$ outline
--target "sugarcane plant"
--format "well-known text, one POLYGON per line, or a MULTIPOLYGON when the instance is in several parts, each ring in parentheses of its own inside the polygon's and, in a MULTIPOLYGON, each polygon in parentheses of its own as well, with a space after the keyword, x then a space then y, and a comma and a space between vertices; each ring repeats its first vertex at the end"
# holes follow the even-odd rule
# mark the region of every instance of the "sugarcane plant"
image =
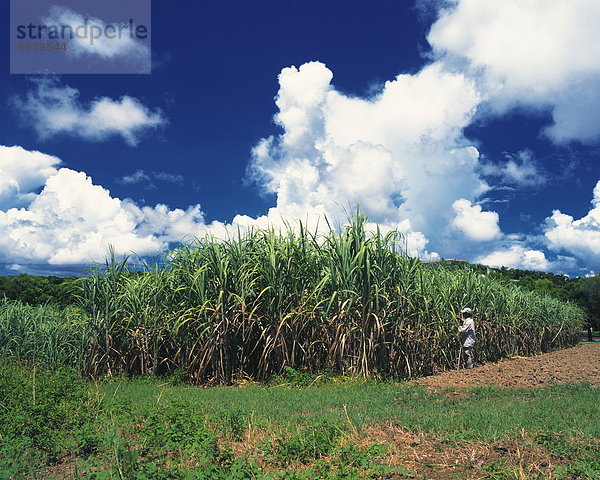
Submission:
POLYGON ((584 315, 576 306, 545 296, 526 292, 483 275, 426 264, 406 254, 402 234, 367 230, 367 219, 359 212, 345 228, 331 228, 325 233, 310 233, 301 222, 280 231, 252 229, 224 240, 209 236, 193 241, 169 253, 159 264, 132 271, 126 261, 109 260, 105 266, 95 268, 81 283, 82 307, 90 324, 91 340, 84 370, 94 375, 124 371, 135 374, 155 373, 178 368, 193 382, 228 383, 242 377, 264 380, 288 367, 306 371, 408 378, 454 367, 459 341, 455 323, 447 321, 467 304, 476 312, 479 338, 478 359, 487 362, 508 355, 529 355, 575 344, 584 315))

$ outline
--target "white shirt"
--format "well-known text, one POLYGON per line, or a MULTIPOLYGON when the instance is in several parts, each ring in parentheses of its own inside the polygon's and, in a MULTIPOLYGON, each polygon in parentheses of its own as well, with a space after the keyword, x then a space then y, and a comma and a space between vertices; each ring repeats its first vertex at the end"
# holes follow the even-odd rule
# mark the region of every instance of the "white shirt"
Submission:
POLYGON ((472 317, 470 317, 463 320, 463 325, 459 327, 459 330, 462 335, 462 343, 463 347, 473 347, 476 342, 476 337, 474 321, 472 317))

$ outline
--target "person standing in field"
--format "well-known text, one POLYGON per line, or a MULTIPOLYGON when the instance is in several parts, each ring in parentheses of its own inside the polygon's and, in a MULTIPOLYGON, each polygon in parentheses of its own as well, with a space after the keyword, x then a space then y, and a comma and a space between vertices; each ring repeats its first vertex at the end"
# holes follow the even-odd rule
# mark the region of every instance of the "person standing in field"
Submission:
POLYGON ((463 324, 458 328, 461 335, 462 350, 466 359, 467 369, 473 369, 473 351, 477 341, 474 322, 471 308, 462 308, 461 313, 463 324))

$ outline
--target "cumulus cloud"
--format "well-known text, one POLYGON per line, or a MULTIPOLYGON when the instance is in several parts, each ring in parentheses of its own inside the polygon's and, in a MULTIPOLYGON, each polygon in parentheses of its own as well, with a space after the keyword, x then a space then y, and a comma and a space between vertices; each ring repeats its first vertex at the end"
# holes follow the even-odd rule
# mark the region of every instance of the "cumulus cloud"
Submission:
POLYGON ((80 264, 105 259, 109 243, 113 245, 118 254, 136 253, 140 255, 156 254, 167 248, 170 242, 179 242, 186 236, 201 236, 207 231, 202 213, 198 204, 185 210, 177 209, 172 210, 161 204, 154 207, 140 207, 130 200, 122 200, 111 196, 109 191, 98 185, 94 185, 86 174, 62 167, 46 179, 43 189, 27 207, 0 210, 0 227, 3 232, 0 242, 0 259, 10 263, 46 262, 50 264, 80 264))
POLYGON ((544 130, 544 134, 555 143, 578 141, 585 143, 596 143, 600 138, 600 125, 597 121, 597 112, 600 106, 600 31, 597 27, 600 21, 600 4, 595 0, 533 0, 525 2, 518 0, 458 0, 442 11, 439 18, 429 31, 428 40, 432 46, 435 56, 449 68, 466 72, 475 80, 493 112, 502 113, 517 105, 552 109, 553 123, 544 130))
POLYGON ((476 259, 477 262, 492 266, 500 266, 561 272, 566 273, 580 273, 600 268, 600 180, 593 189, 592 207, 586 215, 579 219, 556 210, 546 220, 544 228, 544 235, 540 238, 534 238, 535 242, 548 248, 554 255, 550 257, 541 250, 527 247, 527 242, 506 238, 508 244, 476 259))
POLYGON ((160 110, 151 110, 135 98, 126 95, 117 100, 106 97, 95 98, 87 105, 79 101, 79 90, 66 86, 61 86, 56 78, 44 77, 34 81, 36 88, 25 95, 12 97, 11 103, 25 122, 32 125, 41 139, 46 139, 61 134, 73 136, 92 141, 101 141, 113 136, 121 136, 129 145, 134 146, 139 142, 140 136, 149 130, 155 129, 166 124, 166 120, 160 110))
MULTIPOLYGON (((87 174, 67 168, 60 168, 60 159, 38 152, 32 152, 19 147, 0 147, 0 180, 11 179, 20 187, 21 197, 12 191, 1 197, 3 202, 0 208, 0 262, 25 268, 29 271, 39 271, 40 265, 63 265, 83 266, 94 261, 101 262, 105 259, 111 244, 118 256, 134 253, 138 255, 154 255, 166 251, 175 243, 192 239, 210 233, 220 238, 225 238, 254 227, 276 226, 282 229, 296 225, 297 218, 302 218, 301 212, 291 212, 293 217, 285 217, 278 212, 256 219, 238 214, 229 224, 216 221, 206 224, 200 205, 192 205, 185 209, 171 209, 166 205, 140 206, 132 200, 113 197, 107 189, 94 183, 87 174)), ((179 182, 179 176, 162 172, 150 172, 150 177, 164 181, 179 182)), ((320 231, 327 231, 327 225, 322 212, 315 209, 306 216, 321 223, 320 231)), ((423 242, 417 235, 409 232, 415 242, 423 242)), ((0 193, 5 194, 4 183, 0 183, 0 193)), ((408 222, 398 227, 408 229, 408 222)))
POLYGON ((492 240, 500 237, 501 233, 498 225, 499 215, 495 212, 487 211, 483 211, 480 205, 472 205, 470 201, 465 199, 459 199, 454 202, 452 206, 456 214, 452 223, 453 227, 464 233, 468 239, 479 242, 492 240))
POLYGON ((558 256, 554 259, 549 259, 543 251, 531 248, 518 244, 517 244, 497 250, 476 259, 477 263, 499 268, 500 267, 559 272, 571 272, 579 270, 576 259, 569 256, 558 256))
POLYGON ((30 203, 35 197, 36 191, 43 186, 47 178, 57 172, 56 168, 62 161, 56 157, 36 151, 28 151, 19 146, 0 146, 0 210, 15 206, 21 207, 30 203))
POLYGON ((475 144, 464 137, 463 130, 482 114, 501 115, 514 108, 530 108, 552 112, 553 123, 541 132, 554 143, 595 142, 600 134, 596 103, 600 96, 600 32, 597 28, 600 8, 594 0, 534 0, 524 3, 518 0, 461 0, 429 3, 443 6, 427 37, 432 47, 431 63, 415 74, 398 76, 367 98, 344 95, 333 86, 333 73, 319 61, 281 70, 275 122, 282 128, 282 134, 262 139, 253 150, 252 175, 267 191, 277 195, 277 205, 268 214, 316 211, 330 214, 358 202, 372 220, 389 227, 407 221, 413 232, 419 233, 428 249, 444 248, 444 255, 462 254, 450 236, 459 231, 471 242, 492 242, 489 247, 519 255, 521 264, 546 268, 559 260, 542 260, 533 248, 518 246, 524 251, 515 253, 510 245, 499 248, 502 239, 497 212, 484 212, 476 202, 490 187, 487 182, 516 189, 542 187, 547 181, 543 168, 528 149, 493 162, 481 159, 475 144))
POLYGON ((600 265, 600 181, 598 181, 593 192, 592 207, 586 215, 576 221, 574 217, 563 213, 559 210, 554 210, 552 214, 546 221, 545 238, 550 249, 557 251, 566 251, 584 260, 591 268, 598 269, 600 265))
POLYGON ((339 218, 343 211, 358 203, 372 221, 385 225, 410 225, 418 244, 424 245, 433 237, 437 237, 452 216, 452 203, 460 198, 474 198, 488 188, 477 173, 478 150, 462 136, 462 129, 470 123, 480 99, 473 85, 463 75, 446 72, 438 65, 431 65, 414 75, 401 75, 386 83, 379 94, 371 98, 350 97, 336 90, 331 83, 333 73, 321 62, 311 62, 298 67, 284 68, 279 77, 280 87, 276 101, 279 111, 274 118, 283 131, 280 135, 263 139, 253 150, 252 175, 268 191, 277 194, 277 205, 269 215, 285 215, 298 212, 318 211, 339 218))
POLYGON ((109 24, 98 18, 90 16, 84 16, 65 7, 55 5, 50 8, 47 16, 42 19, 44 25, 57 26, 61 29, 63 25, 70 27, 71 31, 76 32, 83 26, 87 26, 87 36, 74 34, 70 39, 69 29, 65 29, 68 43, 67 55, 78 58, 85 57, 95 57, 105 60, 120 60, 136 64, 139 70, 144 72, 149 71, 151 56, 149 47, 129 32, 129 24, 109 24), (99 32, 106 32, 108 27, 108 35, 99 32))
POLYGON ((528 249, 520 245, 514 245, 507 249, 493 252, 485 256, 479 258, 477 262, 488 266, 497 267, 517 268, 537 270, 548 270, 550 264, 543 251, 528 249))

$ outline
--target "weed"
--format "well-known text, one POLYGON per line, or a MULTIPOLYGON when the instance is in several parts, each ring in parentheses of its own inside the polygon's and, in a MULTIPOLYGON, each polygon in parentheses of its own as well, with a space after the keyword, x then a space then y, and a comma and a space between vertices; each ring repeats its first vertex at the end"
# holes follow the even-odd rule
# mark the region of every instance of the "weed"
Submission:
POLYGON ((61 370, 49 371, 25 368, 16 364, 0 364, 0 397, 2 405, 0 409, 0 436, 6 445, 17 445, 19 450, 31 449, 37 457, 49 462, 57 461, 68 442, 68 432, 81 426, 87 420, 86 415, 93 406, 87 394, 85 383, 71 370, 61 370))
POLYGON ((600 479, 600 446, 596 443, 591 445, 588 441, 578 442, 574 439, 568 439, 563 434, 549 433, 537 436, 537 442, 547 448, 552 453, 560 458, 569 460, 568 465, 557 467, 555 470, 557 477, 562 479, 579 478, 600 479))
POLYGON ((327 422, 322 422, 311 427, 302 428, 299 432, 293 435, 278 438, 266 445, 265 452, 273 456, 278 463, 284 464, 288 464, 294 461, 305 463, 312 460, 320 458, 330 453, 334 449, 341 434, 341 430, 336 426, 327 422))
POLYGON ((150 408, 146 413, 140 432, 144 439, 144 451, 149 452, 156 452, 185 451, 192 452, 199 457, 205 457, 211 460, 217 460, 224 461, 229 459, 227 453, 219 448, 217 437, 206 428, 204 416, 200 414, 189 406, 180 402, 172 402, 165 405, 157 405, 150 408))
POLYGON ((222 432, 229 436, 233 441, 242 441, 246 431, 248 420, 246 414, 240 410, 232 409, 222 409, 217 413, 215 422, 222 432))

